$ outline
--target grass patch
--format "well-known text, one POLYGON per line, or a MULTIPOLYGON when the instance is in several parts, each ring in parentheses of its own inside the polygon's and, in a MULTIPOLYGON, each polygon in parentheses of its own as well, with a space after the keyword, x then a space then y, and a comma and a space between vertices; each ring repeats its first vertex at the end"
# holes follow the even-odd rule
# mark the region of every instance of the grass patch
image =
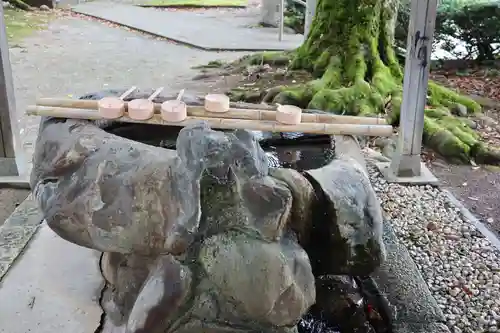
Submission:
POLYGON ((44 29, 53 15, 51 12, 39 11, 32 11, 32 12, 13 9, 4 9, 4 16, 7 34, 9 42, 16 42, 28 36, 35 31, 44 29))
POLYGON ((247 0, 149 0, 142 4, 146 6, 171 7, 232 7, 247 6, 247 0))

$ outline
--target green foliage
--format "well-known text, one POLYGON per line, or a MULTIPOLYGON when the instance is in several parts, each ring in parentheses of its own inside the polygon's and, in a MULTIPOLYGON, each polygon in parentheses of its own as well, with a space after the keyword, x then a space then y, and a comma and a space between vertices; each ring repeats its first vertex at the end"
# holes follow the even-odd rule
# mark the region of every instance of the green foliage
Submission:
POLYGON ((23 10, 6 8, 4 11, 4 17, 7 35, 9 42, 17 42, 33 33, 34 31, 44 29, 49 21, 53 16, 52 12, 38 11, 27 11, 23 10))
MULTIPOLYGON (((495 44, 500 43, 500 36, 498 32, 500 29, 500 1, 496 0, 444 0, 439 4, 436 25, 436 30, 434 38, 436 42, 443 42, 443 47, 449 51, 453 50, 456 45, 455 40, 462 40, 466 45, 467 53, 466 58, 481 60, 494 60, 498 52, 495 44)), ((410 0, 403 0, 400 4, 396 29, 396 41, 398 46, 405 47, 407 38, 407 31, 410 13, 410 0)))

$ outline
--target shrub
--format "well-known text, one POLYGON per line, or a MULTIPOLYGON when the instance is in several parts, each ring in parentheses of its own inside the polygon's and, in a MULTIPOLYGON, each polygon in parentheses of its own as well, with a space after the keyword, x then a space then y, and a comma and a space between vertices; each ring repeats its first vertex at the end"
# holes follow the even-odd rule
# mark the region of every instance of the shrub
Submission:
POLYGON ((285 25, 292 29, 296 32, 303 33, 304 29, 305 11, 305 7, 302 5, 295 2, 291 0, 285 0, 286 11, 285 12, 285 22, 284 20, 285 25))
MULTIPOLYGON (((492 60, 497 56, 500 39, 498 32, 500 29, 500 1, 484 0, 444 0, 439 4, 436 22, 436 31, 434 36, 435 42, 441 43, 444 48, 450 51, 456 46, 456 40, 463 41, 466 45, 467 54, 466 58, 481 60, 492 60)), ((410 0, 402 0, 399 10, 397 23, 395 32, 397 45, 402 47, 406 47, 407 34, 410 12, 410 0)))

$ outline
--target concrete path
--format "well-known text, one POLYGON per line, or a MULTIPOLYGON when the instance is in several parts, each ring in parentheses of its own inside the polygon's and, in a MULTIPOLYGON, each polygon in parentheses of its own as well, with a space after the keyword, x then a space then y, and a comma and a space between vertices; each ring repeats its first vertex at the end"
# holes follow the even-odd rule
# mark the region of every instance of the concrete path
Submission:
POLYGON ((101 316, 101 308, 99 304, 100 293, 104 283, 98 267, 99 254, 91 250, 77 246, 65 241, 50 230, 47 225, 43 225, 29 246, 28 250, 12 269, 7 274, 0 289, 0 333, 25 333, 29 332, 44 333, 66 332, 77 333, 94 333, 100 324, 101 316))
POLYGON ((214 9, 199 11, 183 11, 161 10, 114 3, 94 2, 88 2, 73 7, 73 11, 115 23, 181 43, 206 50, 219 51, 271 51, 290 50, 299 46, 303 40, 303 36, 296 34, 285 34, 282 42, 278 41, 278 30, 274 28, 265 28, 255 27, 258 23, 258 15, 252 11, 233 9, 222 10, 214 9))

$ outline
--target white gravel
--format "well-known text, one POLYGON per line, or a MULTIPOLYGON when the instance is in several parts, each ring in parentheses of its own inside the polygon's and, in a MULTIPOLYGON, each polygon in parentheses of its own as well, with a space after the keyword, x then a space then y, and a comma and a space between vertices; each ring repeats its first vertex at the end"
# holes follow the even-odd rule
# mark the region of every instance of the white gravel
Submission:
POLYGON ((374 188, 378 195, 387 220, 390 221, 400 241, 405 244, 427 283, 433 295, 444 313, 448 327, 453 332, 500 332, 500 252, 468 221, 464 219, 459 209, 452 204, 446 194, 439 189, 429 186, 403 186, 386 182, 375 168, 369 166, 370 177, 374 188))

